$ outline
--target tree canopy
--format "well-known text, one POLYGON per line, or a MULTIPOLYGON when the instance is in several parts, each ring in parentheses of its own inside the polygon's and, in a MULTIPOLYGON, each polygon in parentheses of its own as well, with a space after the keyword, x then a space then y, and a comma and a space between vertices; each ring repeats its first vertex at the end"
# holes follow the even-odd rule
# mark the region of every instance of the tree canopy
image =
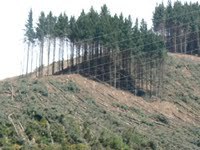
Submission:
POLYGON ((161 4, 156 6, 153 16, 153 21, 154 31, 158 33, 162 36, 165 41, 166 46, 167 48, 170 52, 174 52, 192 54, 196 54, 200 55, 199 32, 200 24, 199 20, 200 14, 200 6, 198 2, 194 3, 184 3, 184 4, 179 1, 174 2, 173 5, 171 1, 170 0, 166 6, 162 3, 161 4))

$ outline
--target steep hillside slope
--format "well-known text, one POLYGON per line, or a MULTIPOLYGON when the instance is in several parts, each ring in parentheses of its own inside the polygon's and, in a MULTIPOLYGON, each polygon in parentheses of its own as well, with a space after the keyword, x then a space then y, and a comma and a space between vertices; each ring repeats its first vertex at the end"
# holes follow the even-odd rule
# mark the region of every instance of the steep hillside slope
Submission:
POLYGON ((77 74, 69 75, 51 76, 38 79, 15 78, 2 81, 0 85, 0 149, 79 149, 83 150, 94 149, 120 149, 188 149, 194 150, 200 149, 200 67, 200 59, 191 56, 169 54, 165 68, 166 71, 165 82, 163 89, 163 97, 159 99, 149 99, 135 96, 128 92, 116 89, 106 84, 94 81, 77 74))

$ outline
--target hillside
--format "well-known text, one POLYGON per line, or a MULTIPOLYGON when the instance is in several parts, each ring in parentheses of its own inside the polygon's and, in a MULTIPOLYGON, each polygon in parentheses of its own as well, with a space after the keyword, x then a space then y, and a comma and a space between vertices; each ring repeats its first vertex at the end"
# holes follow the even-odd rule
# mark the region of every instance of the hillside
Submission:
POLYGON ((0 149, 76 149, 85 150, 92 149, 96 150, 103 149, 154 149, 188 149, 195 150, 200 149, 200 67, 200 59, 194 56, 173 54, 169 54, 166 61, 163 94, 162 98, 154 98, 150 99, 143 97, 138 97, 128 92, 117 89, 109 85, 89 79, 77 74, 53 76, 44 77, 39 79, 35 78, 11 78, 0 82, 0 144, 0 149))

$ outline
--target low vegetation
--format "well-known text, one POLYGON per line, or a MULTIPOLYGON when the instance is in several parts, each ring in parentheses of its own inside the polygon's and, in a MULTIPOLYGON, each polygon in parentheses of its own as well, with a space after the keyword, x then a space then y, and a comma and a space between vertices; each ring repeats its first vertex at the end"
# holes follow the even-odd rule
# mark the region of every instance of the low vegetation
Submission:
POLYGON ((163 149, 199 149, 200 145, 200 124, 200 120, 198 117, 200 108, 199 97, 200 82, 197 76, 200 71, 198 62, 187 60, 170 55, 167 59, 166 68, 165 85, 162 100, 152 101, 134 96, 132 94, 112 88, 103 84, 87 79, 79 75, 73 75, 55 76, 37 79, 17 78, 19 79, 5 80, 0 82, 0 111, 0 149, 40 149, 49 150, 47 149, 92 150, 111 149, 115 150, 150 149, 154 150, 163 149), (170 104, 169 108, 165 109, 165 107, 170 104), (126 97, 129 97, 126 102, 126 97), (116 95, 121 93, 123 95, 116 95))

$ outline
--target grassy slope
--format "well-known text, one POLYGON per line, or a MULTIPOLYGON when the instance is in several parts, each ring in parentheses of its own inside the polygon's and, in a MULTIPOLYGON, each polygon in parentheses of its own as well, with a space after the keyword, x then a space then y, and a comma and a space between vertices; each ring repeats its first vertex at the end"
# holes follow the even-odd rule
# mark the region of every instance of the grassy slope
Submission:
POLYGON ((177 55, 168 56, 166 67, 165 85, 162 99, 154 101, 137 97, 127 92, 115 89, 113 87, 87 79, 79 75, 65 75, 61 76, 47 77, 40 79, 11 79, 0 82, 0 111, 0 148, 11 149, 15 149, 19 148, 26 149, 61 149, 63 146, 66 149, 157 149, 200 149, 200 66, 200 61, 193 60, 189 57, 184 58, 177 55))

